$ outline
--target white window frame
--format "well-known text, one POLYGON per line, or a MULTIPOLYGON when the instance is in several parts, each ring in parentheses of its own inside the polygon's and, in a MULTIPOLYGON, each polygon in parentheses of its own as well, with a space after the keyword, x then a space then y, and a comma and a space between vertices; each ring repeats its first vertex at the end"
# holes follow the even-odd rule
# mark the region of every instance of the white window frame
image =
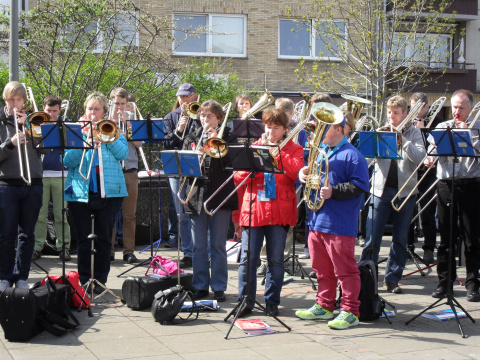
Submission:
POLYGON ((172 14, 172 20, 175 25, 176 21, 175 16, 184 16, 186 19, 190 16, 203 16, 207 17, 207 23, 206 27, 208 30, 208 34, 206 34, 206 52, 184 52, 176 50, 175 29, 172 32, 173 39, 172 44, 172 54, 180 56, 202 56, 243 58, 247 57, 247 15, 237 14, 204 13, 190 13, 176 12, 172 14), (243 48, 241 54, 219 53, 212 52, 213 40, 213 35, 217 35, 214 28, 212 28, 212 18, 216 16, 227 18, 243 18, 243 48))
MULTIPOLYGON (((453 40, 450 34, 439 33, 435 34, 432 33, 428 34, 417 34, 415 38, 428 37, 439 37, 438 43, 445 41, 448 43, 448 52, 452 55, 453 40)), ((415 61, 409 62, 405 60, 412 57, 415 51, 414 48, 414 44, 409 43, 404 46, 404 58, 399 61, 404 61, 406 66, 413 66, 418 63, 426 62, 428 61, 415 61)), ((450 58, 445 60, 446 65, 442 65, 444 64, 435 62, 432 66, 432 61, 433 60, 429 59, 427 65, 421 65, 427 68, 436 69, 451 69, 453 66, 452 58, 450 58)), ((402 33, 401 32, 397 32, 393 35, 395 36, 395 42, 398 38, 402 33)), ((408 37, 408 33, 404 33, 402 34, 407 34, 408 37)))
POLYGON ((339 22, 344 23, 345 27, 344 39, 345 45, 345 53, 349 52, 348 51, 348 22, 343 19, 305 19, 279 18, 278 25, 278 58, 283 59, 304 59, 315 60, 338 61, 343 61, 343 58, 335 56, 314 56, 317 52, 316 47, 316 38, 317 32, 316 27, 316 23, 321 22, 339 22), (310 22, 309 27, 310 27, 309 38, 310 56, 292 55, 281 55, 281 42, 280 23, 285 20, 291 21, 306 22, 306 21, 310 22))

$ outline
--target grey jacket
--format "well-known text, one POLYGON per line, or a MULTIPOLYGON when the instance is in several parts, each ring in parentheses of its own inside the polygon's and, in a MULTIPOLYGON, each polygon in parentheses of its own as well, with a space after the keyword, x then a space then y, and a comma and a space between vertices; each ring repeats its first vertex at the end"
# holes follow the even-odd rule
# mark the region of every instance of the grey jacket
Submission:
MULTIPOLYGON (((18 152, 18 147, 14 146, 11 139, 16 133, 13 116, 6 117, 5 111, 3 105, 0 108, 0 181, 9 182, 13 182, 21 180, 20 173, 20 168, 18 152)), ((39 152, 34 147, 29 138, 27 145, 31 177, 33 179, 42 179, 43 175, 43 171, 41 159, 39 152)), ((24 167, 24 175, 27 176, 27 169, 24 167)), ((22 144, 22 151, 24 148, 22 144)))
MULTIPOLYGON (((406 182, 412 173, 424 158, 426 154, 426 152, 422 138, 421 131, 409 123, 404 130, 402 136, 402 160, 376 159, 373 177, 374 180, 371 187, 370 192, 375 196, 380 197, 383 193, 383 191, 390 167, 391 161, 397 161, 398 169, 398 188, 400 189, 406 182)), ((417 176, 413 176, 400 194, 400 198, 406 197, 413 189, 417 183, 417 176)), ((419 192, 416 189, 415 194, 419 192)))

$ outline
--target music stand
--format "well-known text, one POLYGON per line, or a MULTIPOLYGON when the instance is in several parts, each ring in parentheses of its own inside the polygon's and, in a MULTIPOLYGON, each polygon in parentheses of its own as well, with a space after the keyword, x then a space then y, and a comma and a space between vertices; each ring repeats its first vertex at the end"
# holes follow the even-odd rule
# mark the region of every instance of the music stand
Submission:
MULTIPOLYGON (((395 132, 379 131, 373 130, 375 131, 351 131, 351 133, 358 133, 357 141, 354 145, 362 154, 366 158, 370 158, 374 159, 370 166, 374 166, 378 159, 382 159, 399 160, 403 159, 402 146, 402 137, 398 142, 398 134, 395 132)), ((374 235, 373 231, 374 227, 373 225, 375 213, 374 208, 374 202, 372 198, 369 203, 369 205, 372 209, 372 219, 371 217, 372 231, 370 245, 370 249, 367 249, 367 253, 370 257, 365 259, 373 259, 373 239, 374 235)), ((379 296, 382 301, 392 309, 395 311, 395 306, 380 296, 379 296)), ((387 260, 387 257, 385 259, 378 261, 376 265, 377 277, 378 279, 378 264, 387 260)), ((387 320, 390 324, 392 323, 385 310, 382 310, 387 320)), ((372 180, 375 184, 375 169, 372 172, 372 180)), ((366 203, 368 203, 368 198, 366 203)))
MULTIPOLYGON (((163 123, 164 119, 152 119, 148 113, 146 120, 130 120, 132 130, 131 134, 127 134, 127 141, 144 141, 152 144, 164 140, 165 137, 163 123)), ((150 257, 147 259, 133 265, 128 269, 116 276, 120 277, 124 274, 136 268, 150 263, 154 257, 153 248, 153 209, 152 196, 149 196, 149 206, 150 210, 149 225, 149 237, 150 257)), ((149 180, 149 194, 151 194, 152 188, 152 178, 157 176, 158 174, 146 168, 149 180)), ((160 242, 161 240, 161 213, 159 216, 160 242)), ((149 153, 149 162, 152 163, 152 150, 149 153)), ((159 188, 159 202, 160 200, 161 192, 159 188)), ((156 254, 158 250, 158 246, 154 253, 156 254)))
MULTIPOLYGON (((59 116, 57 120, 53 122, 45 122, 40 125, 42 137, 41 141, 36 146, 37 148, 50 149, 59 149, 61 152, 61 162, 62 168, 61 172, 62 184, 65 184, 64 163, 65 149, 82 149, 86 150, 93 149, 94 145, 89 143, 84 140, 82 131, 88 132, 87 138, 93 139, 93 130, 92 126, 87 127, 91 122, 72 122, 59 116)), ((93 316, 91 308, 71 283, 65 274, 65 256, 62 256, 62 278, 64 284, 68 284, 73 291, 74 295, 77 294, 81 301, 78 311, 82 310, 82 303, 88 310, 88 316, 91 317, 93 316)), ((67 209, 65 208, 64 191, 62 191, 62 245, 61 254, 65 255, 65 242, 64 238, 65 230, 65 216, 67 209)), ((34 131, 32 128, 32 135, 34 131)))
MULTIPOLYGON (((269 151, 271 146, 265 146, 242 144, 244 145, 228 145, 228 150, 231 166, 228 165, 224 166, 224 170, 245 171, 250 171, 250 188, 253 188, 253 179, 257 173, 270 173, 283 174, 284 172, 280 171, 274 167, 269 156, 269 151)), ((250 250, 251 244, 251 231, 249 230, 247 239, 247 248, 243 251, 247 254, 246 268, 247 266, 246 279, 246 294, 242 296, 242 300, 236 305, 224 319, 225 323, 234 314, 234 318, 224 338, 227 339, 238 317, 249 304, 249 301, 254 299, 250 293, 250 280, 251 276, 250 269, 251 254, 250 250)), ((251 228, 252 206, 252 200, 249 203, 249 229, 251 228)), ((273 314, 273 318, 290 331, 292 329, 284 323, 273 314)), ((267 310, 255 298, 254 302, 263 312, 267 310)), ((281 165, 281 156, 280 163, 281 165)))
POLYGON ((450 229, 448 249, 447 291, 437 300, 405 323, 407 325, 414 320, 430 309, 444 304, 449 305, 455 316, 462 338, 466 338, 459 320, 455 307, 459 307, 474 324, 476 322, 471 316, 460 304, 453 295, 452 278, 452 265, 453 242, 454 208, 453 204, 454 198, 455 169, 456 165, 459 161, 458 157, 479 157, 479 152, 473 147, 469 130, 476 130, 478 135, 478 129, 456 129, 448 127, 445 129, 435 129, 432 133, 435 142, 428 154, 429 155, 435 151, 437 157, 453 157, 452 166, 452 184, 450 196, 451 201, 450 205, 450 229), (445 297, 447 302, 439 304, 445 297))

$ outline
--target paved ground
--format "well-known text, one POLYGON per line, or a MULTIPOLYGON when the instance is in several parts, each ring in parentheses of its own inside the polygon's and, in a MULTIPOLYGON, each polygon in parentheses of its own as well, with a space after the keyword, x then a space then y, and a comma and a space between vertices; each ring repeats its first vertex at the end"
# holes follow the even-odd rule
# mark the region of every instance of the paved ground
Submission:
MULTIPOLYGON (((237 264, 229 262, 229 280, 227 300, 216 313, 202 313, 197 321, 179 325, 162 326, 154 321, 149 310, 135 311, 109 297, 105 297, 95 302, 93 308, 94 316, 89 318, 86 311, 77 314, 81 324, 79 328, 59 338, 44 332, 26 343, 12 343, 5 340, 0 328, 0 359, 57 359, 80 358, 84 360, 93 359, 130 359, 134 358, 171 360, 176 359, 296 359, 300 358, 345 359, 480 359, 480 316, 479 303, 470 303, 465 300, 466 290, 459 285, 454 288, 458 300, 478 323, 473 324, 468 318, 460 320, 467 338, 461 338, 456 321, 438 322, 421 317, 407 326, 404 322, 435 301, 430 295, 437 283, 435 274, 431 272, 424 277, 417 274, 405 278, 401 283, 404 293, 396 295, 380 291, 381 295, 396 307, 397 313, 391 326, 384 318, 370 323, 363 323, 351 329, 340 331, 330 330, 323 321, 313 322, 298 320, 294 315, 295 310, 308 307, 314 303, 315 295, 308 280, 297 277, 283 288, 280 318, 293 329, 289 332, 275 321, 257 312, 253 315, 267 321, 278 333, 255 337, 246 335, 234 327, 228 340, 223 339, 230 325, 222 320, 236 303, 237 289, 237 264)), ((123 261, 117 260, 112 265, 108 286, 119 294, 125 277, 117 278, 118 274, 129 267, 123 261)), ((44 257, 37 262, 54 274, 61 273, 61 262, 56 257, 44 257)), ((44 275, 33 265, 31 276, 31 281, 41 279, 44 275)), ((143 267, 130 272, 129 276, 141 276, 147 268, 143 267)), ((176 251, 169 249, 161 249, 161 255, 174 256, 176 251)), ((76 269, 76 256, 67 265, 67 270, 76 269)), ((405 273, 416 270, 414 264, 409 260, 405 273)), ((458 272, 462 281, 465 276, 465 269, 461 268, 458 272)), ((301 260, 310 271, 310 260, 301 260)), ((381 252, 386 254, 388 245, 386 241, 381 252)), ((148 254, 141 254, 139 258, 148 258, 148 254)), ((121 258, 121 253, 117 251, 117 258, 121 258)), ((296 248, 301 251, 301 244, 296 248)), ((357 254, 362 250, 357 247, 357 254)), ((438 309, 445 309, 445 304, 438 309)))

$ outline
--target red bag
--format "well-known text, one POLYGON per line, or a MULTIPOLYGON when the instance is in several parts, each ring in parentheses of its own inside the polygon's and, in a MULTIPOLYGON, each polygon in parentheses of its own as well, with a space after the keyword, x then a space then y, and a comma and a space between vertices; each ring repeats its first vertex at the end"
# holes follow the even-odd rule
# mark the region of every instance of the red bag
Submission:
MULTIPOLYGON (((71 289, 71 299, 72 303, 71 306, 75 308, 79 308, 81 304, 83 309, 89 308, 91 304, 89 297, 85 295, 85 289, 80 285, 79 276, 78 272, 74 271, 69 271, 66 277, 69 281, 72 286, 71 289), (82 303, 82 297, 85 300, 82 303)), ((63 280, 61 275, 56 276, 52 276, 46 275, 48 276, 42 281, 42 285, 44 285, 47 277, 50 277, 55 283, 63 284, 63 280)))

